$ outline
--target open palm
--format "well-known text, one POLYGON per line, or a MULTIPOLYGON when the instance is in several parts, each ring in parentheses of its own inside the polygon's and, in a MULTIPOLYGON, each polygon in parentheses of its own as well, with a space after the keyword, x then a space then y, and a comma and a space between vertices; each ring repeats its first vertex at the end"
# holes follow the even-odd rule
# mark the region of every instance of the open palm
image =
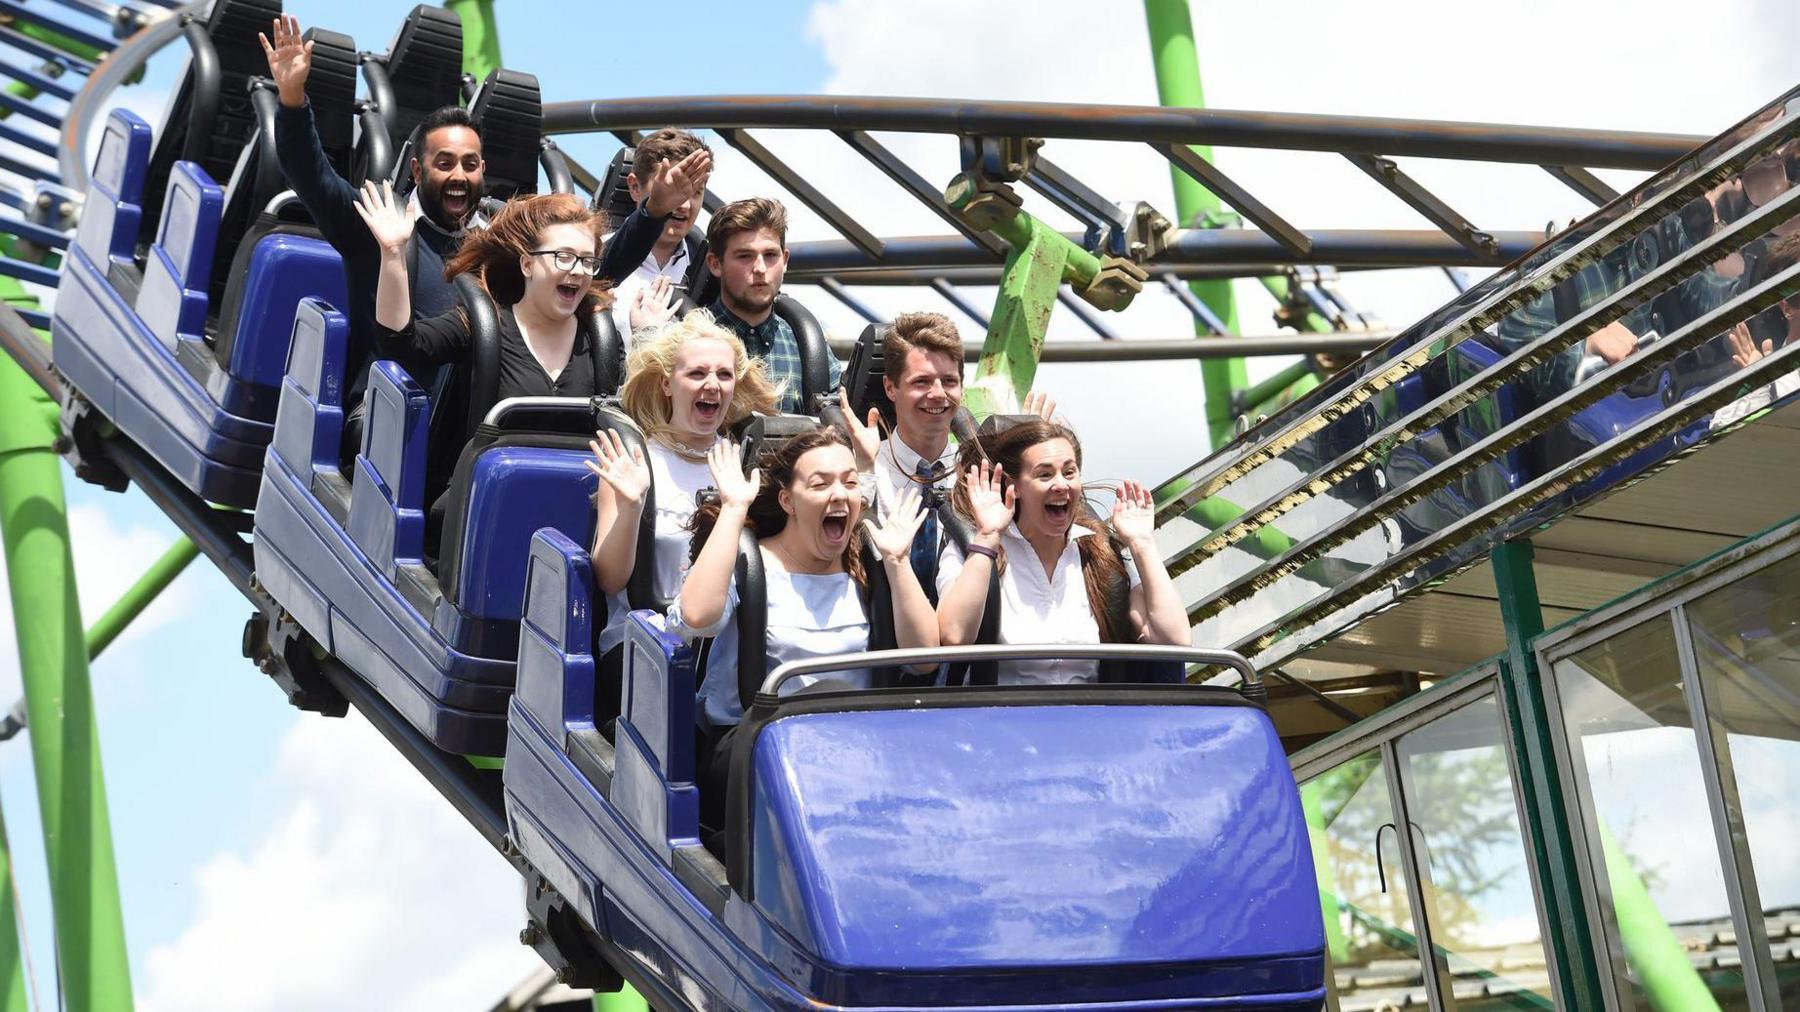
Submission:
POLYGON ((905 561, 909 556, 913 540, 926 515, 921 507, 922 499, 916 490, 908 489, 901 492, 881 525, 877 526, 872 519, 865 518, 864 525, 871 543, 882 558, 891 561, 905 561))
POLYGON ((668 160, 653 173, 647 185, 644 207, 653 216, 660 217, 669 214, 705 190, 712 166, 711 153, 702 148, 679 160, 668 160))
POLYGON ((1150 543, 1154 537, 1154 501, 1150 491, 1137 482, 1128 480, 1122 483, 1111 519, 1112 526, 1119 536, 1129 544, 1138 545, 1150 543))
POLYGON ((362 190, 354 206, 379 246, 385 250, 394 251, 403 248, 413 235, 415 220, 395 197, 391 182, 384 181, 378 185, 373 181, 364 182, 362 190))
POLYGON ((634 445, 627 451, 620 436, 614 431, 607 430, 596 433, 597 438, 589 443, 596 459, 584 462, 588 468, 607 484, 620 499, 634 506, 641 505, 651 482, 651 475, 641 449, 634 445))
POLYGON ((1015 495, 1013 487, 1004 487, 1002 466, 985 463, 970 466, 965 479, 968 487, 971 518, 981 535, 996 535, 1005 530, 1013 521, 1015 495))
POLYGON ((715 442, 707 456, 709 468, 722 506, 748 508, 755 498, 761 484, 760 468, 754 468, 746 476, 740 464, 740 450, 735 442, 721 439, 715 442))
POLYGON ((271 35, 258 34, 266 56, 270 75, 283 97, 303 97, 305 84, 309 76, 313 42, 303 41, 296 17, 290 14, 274 20, 271 27, 271 35))

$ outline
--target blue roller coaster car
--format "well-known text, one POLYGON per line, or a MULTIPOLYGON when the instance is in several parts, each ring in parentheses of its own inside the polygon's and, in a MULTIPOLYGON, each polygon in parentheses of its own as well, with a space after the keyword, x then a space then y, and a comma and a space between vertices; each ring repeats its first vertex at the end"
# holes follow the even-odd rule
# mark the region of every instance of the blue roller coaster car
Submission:
MULTIPOLYGON (((499 755, 504 745, 506 705, 512 686, 529 541, 538 529, 549 526, 585 542, 593 536, 595 479, 583 464, 592 432, 611 418, 586 399, 519 399, 494 406, 460 458, 444 496, 436 565, 428 564, 426 479, 429 409, 426 394, 396 362, 378 361, 370 370, 360 451, 347 481, 337 460, 345 418, 342 381, 348 326, 343 315, 318 301, 307 301, 293 321, 290 362, 255 510, 255 566, 264 589, 316 640, 371 685, 437 746, 450 752, 499 755), (516 416, 537 428, 505 429, 516 416), (545 417, 556 419, 561 430, 543 429, 545 417)), ((464 296, 479 329, 492 310, 464 278, 464 296)))
POLYGON ((267 223, 247 236, 231 257, 229 278, 217 305, 211 295, 225 194, 198 164, 184 161, 174 163, 154 240, 139 262, 137 246, 151 156, 151 130, 143 120, 125 109, 110 113, 99 147, 79 230, 64 262, 52 323, 55 365, 90 404, 204 500, 247 508, 255 503, 262 457, 268 445, 296 307, 307 297, 344 305, 344 278, 338 254, 304 227, 267 223))
MULTIPOLYGON (((1265 710, 1235 690, 1189 684, 884 689, 777 695, 790 675, 840 666, 1010 656, 1044 648, 993 646, 847 656, 778 669, 761 687, 734 739, 727 825, 702 845, 696 778, 694 652, 644 611, 631 615, 621 713, 609 740, 595 724, 594 591, 587 552, 558 531, 541 531, 532 540, 518 662, 518 690, 510 706, 504 784, 509 833, 520 857, 577 916, 588 945, 613 953, 656 1006, 713 1009, 1321 1009, 1324 999, 1324 938, 1308 837, 1293 777, 1265 710)), ((1209 651, 1114 646, 1087 648, 1098 655, 1243 664, 1241 658, 1209 651)), ((534 927, 526 935, 543 949, 556 943, 534 927)))

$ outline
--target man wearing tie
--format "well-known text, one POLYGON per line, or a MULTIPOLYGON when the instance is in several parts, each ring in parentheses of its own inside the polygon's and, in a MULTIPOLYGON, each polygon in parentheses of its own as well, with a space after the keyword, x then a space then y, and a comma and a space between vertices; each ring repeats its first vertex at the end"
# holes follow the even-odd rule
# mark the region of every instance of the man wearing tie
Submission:
POLYGON ((916 487, 925 498, 926 519, 915 536, 911 564, 929 595, 933 590, 941 530, 935 507, 947 496, 955 481, 956 447, 952 441, 952 422, 962 401, 963 342, 953 322, 939 313, 915 312, 899 316, 887 327, 883 336, 884 388, 895 406, 894 428, 887 438, 881 439, 878 413, 871 408, 866 424, 855 417, 841 391, 841 402, 877 523, 904 487, 916 487))

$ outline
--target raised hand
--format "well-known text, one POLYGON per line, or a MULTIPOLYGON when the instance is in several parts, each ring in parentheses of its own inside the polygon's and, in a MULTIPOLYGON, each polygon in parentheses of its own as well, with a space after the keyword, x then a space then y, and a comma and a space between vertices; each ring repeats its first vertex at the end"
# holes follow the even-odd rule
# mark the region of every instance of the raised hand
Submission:
POLYGON ((269 37, 259 33, 259 39, 267 57, 270 75, 277 87, 281 103, 291 108, 297 108, 305 104, 305 84, 309 76, 313 46, 311 41, 302 41, 297 19, 293 14, 287 14, 274 20, 271 28, 272 44, 269 37))
POLYGON ((754 500, 761 485, 761 468, 753 468, 746 476, 740 465, 740 449, 734 441, 720 439, 715 442, 707 456, 708 464, 722 507, 735 507, 747 509, 754 500))
POLYGON ((1154 546, 1154 500, 1151 492, 1138 482, 1126 480, 1121 483, 1110 524, 1125 543, 1136 552, 1141 546, 1154 546))
POLYGON ((648 329, 658 328, 670 322, 675 315, 677 307, 672 281, 666 276, 659 275, 647 286, 638 288, 633 295, 633 301, 628 313, 629 325, 633 333, 648 329))
POLYGON ((1004 484, 1002 466, 984 461, 969 468, 965 478, 969 494, 971 517, 979 535, 996 537, 1013 522, 1015 495, 1015 489, 1004 484))
POLYGON ((1024 400, 1023 413, 1030 415, 1034 415, 1047 422, 1053 422, 1057 406, 1055 401, 1046 394, 1039 392, 1028 392, 1024 400))
POLYGON ((651 482, 651 474, 641 448, 633 444, 628 451, 617 431, 603 430, 596 433, 596 438, 588 443, 596 459, 584 461, 586 467, 607 484, 622 503, 640 508, 651 482))
POLYGON ((654 217, 666 216, 705 190, 712 165, 711 153, 703 149, 698 149, 679 161, 666 160, 651 177, 646 188, 644 204, 646 211, 654 217))
POLYGON ((1740 368, 1746 368, 1763 357, 1773 353, 1773 343, 1770 339, 1762 342, 1760 349, 1749 332, 1747 324, 1741 323, 1736 325, 1728 332, 1727 339, 1734 363, 1740 368))
POLYGON ((922 499, 918 492, 910 488, 902 491, 880 526, 868 517, 863 520, 864 527, 872 545, 885 561, 904 564, 908 562, 913 540, 926 515, 921 507, 922 499))
POLYGON ((870 407, 866 424, 856 418, 849 402, 847 392, 841 386, 838 392, 841 411, 848 427, 856 464, 859 471, 869 471, 873 469, 881 441, 879 408, 870 407))
POLYGON ((391 182, 383 181, 379 186, 373 181, 366 181, 361 193, 353 205, 380 247, 386 252, 393 253, 403 250, 415 230, 415 218, 406 212, 405 206, 396 200, 391 182))

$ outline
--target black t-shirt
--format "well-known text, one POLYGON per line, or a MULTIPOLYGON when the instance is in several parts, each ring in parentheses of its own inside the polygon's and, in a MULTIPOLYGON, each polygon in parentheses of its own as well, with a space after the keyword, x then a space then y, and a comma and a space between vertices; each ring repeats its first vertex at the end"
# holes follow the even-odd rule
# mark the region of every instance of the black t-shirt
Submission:
MULTIPOLYGON (((597 391, 592 349, 594 342, 589 313, 578 312, 575 339, 567 365, 554 380, 546 372, 524 340, 511 307, 499 307, 500 341, 498 399, 527 396, 592 397, 597 391)), ((442 364, 464 364, 471 350, 471 331, 467 316, 459 307, 435 317, 420 320, 416 315, 403 330, 393 331, 376 323, 376 339, 380 354, 396 361, 417 377, 442 364)))

